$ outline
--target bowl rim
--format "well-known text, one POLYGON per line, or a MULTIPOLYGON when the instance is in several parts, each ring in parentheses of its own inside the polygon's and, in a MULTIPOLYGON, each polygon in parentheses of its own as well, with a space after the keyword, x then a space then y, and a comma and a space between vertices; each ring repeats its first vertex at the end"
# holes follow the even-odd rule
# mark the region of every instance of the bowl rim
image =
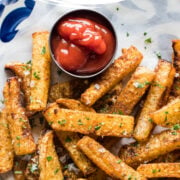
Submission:
POLYGON ((49 40, 49 45, 50 53, 51 57, 60 70, 69 75, 73 77, 84 79, 87 78, 91 78, 96 76, 102 73, 109 68, 109 66, 113 63, 115 55, 117 50, 118 44, 117 38, 117 34, 113 25, 108 17, 102 13, 99 12, 95 10, 87 9, 74 9, 76 10, 71 10, 67 12, 66 12, 57 19, 53 25, 50 31, 49 40), (53 31, 56 26, 59 22, 60 21, 67 16, 73 13, 75 13, 79 11, 89 11, 89 12, 97 14, 103 18, 107 21, 111 28, 110 31, 112 31, 115 41, 115 46, 113 54, 111 58, 107 64, 100 70, 96 72, 91 74, 83 75, 75 74, 64 69, 57 61, 54 55, 51 45, 51 41, 53 33, 53 31))

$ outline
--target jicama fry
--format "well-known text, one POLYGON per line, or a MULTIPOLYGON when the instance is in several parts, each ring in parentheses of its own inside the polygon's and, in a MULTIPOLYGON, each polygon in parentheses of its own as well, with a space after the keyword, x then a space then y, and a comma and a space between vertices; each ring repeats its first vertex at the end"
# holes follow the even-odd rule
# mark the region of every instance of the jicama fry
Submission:
POLYGON ((119 113, 127 115, 131 114, 132 111, 134 107, 139 101, 151 83, 154 78, 155 74, 155 73, 147 68, 143 67, 138 67, 130 79, 127 84, 123 89, 117 98, 117 100, 115 104, 110 108, 110 112, 115 113, 119 113))
POLYGON ((50 82, 50 65, 51 61, 49 49, 48 45, 48 41, 49 33, 47 32, 35 32, 37 33, 33 33, 32 38, 33 38, 32 61, 32 69, 30 87, 30 101, 28 107, 27 105, 28 110, 35 111, 39 111, 43 110, 46 106, 48 97, 49 86, 50 82))
POLYGON ((13 171, 14 175, 14 179, 17 180, 25 180, 25 170, 27 163, 27 161, 19 158, 16 158, 14 165, 13 171))
POLYGON ((85 153, 87 157, 91 159, 96 165, 110 176, 114 178, 125 180, 128 180, 129 178, 138 179, 138 180, 145 179, 143 180, 147 179, 133 169, 120 160, 120 159, 112 154, 101 145, 93 139, 87 136, 85 136, 78 142, 77 146, 85 153))
MULTIPOLYGON (((31 127, 30 127, 28 119, 26 115, 25 114, 25 110, 22 106, 20 100, 20 86, 17 78, 15 77, 11 77, 13 78, 8 79, 8 88, 9 94, 8 101, 5 101, 5 103, 7 107, 8 121, 10 132, 11 137, 13 142, 14 150, 16 155, 23 155, 33 153, 36 149, 36 145, 33 138, 31 131, 31 127)), ((5 99, 7 99, 6 94, 5 92, 4 95, 5 99)))
POLYGON ((170 130, 159 133, 161 134, 152 135, 147 142, 138 144, 133 144, 128 146, 124 146, 120 151, 119 155, 121 159, 127 163, 128 165, 135 166, 140 164, 141 163, 150 161, 157 158, 158 157, 167 153, 175 150, 180 148, 180 131, 170 130))
POLYGON ((137 171, 143 175, 148 178, 165 177, 173 177, 180 178, 180 163, 155 163, 151 164, 141 164, 137 169, 137 171))
POLYGON ((51 180, 49 179, 58 180, 63 180, 64 178, 62 172, 60 163, 58 159, 58 157, 56 153, 53 141, 53 132, 51 131, 47 132, 39 141, 38 150, 39 148, 39 163, 40 175, 39 180, 51 180))
POLYGON ((132 46, 128 49, 123 49, 122 52, 123 53, 121 57, 116 60, 115 61, 110 68, 101 75, 97 80, 93 82, 90 86, 81 96, 81 102, 85 104, 86 105, 91 106, 99 99, 104 95, 110 90, 127 75, 131 72, 133 72, 135 69, 140 63, 143 57, 142 54, 134 47, 132 46))
POLYGON ((25 175, 26 179, 29 180, 38 180, 39 178, 39 170, 38 165, 39 155, 35 154, 29 161, 26 168, 25 175))
POLYGON ((159 125, 165 127, 172 127, 172 126, 177 124, 178 125, 179 123, 179 130, 180 128, 180 97, 177 97, 177 98, 173 100, 165 106, 164 106, 160 109, 152 113, 150 116, 152 118, 153 122, 154 122, 159 125))
POLYGON ((5 109, 1 112, 0 113, 0 145, 0 173, 4 173, 10 171, 12 169, 13 165, 14 152, 13 149, 12 142, 9 131, 8 126, 6 113, 4 112, 6 111, 5 109))
POLYGON ((176 72, 173 86, 171 92, 171 98, 180 96, 180 39, 178 40, 174 40, 172 41, 173 55, 173 64, 175 68, 176 72))
POLYGON ((82 171, 84 175, 87 175, 93 173, 96 169, 83 153, 77 149, 76 144, 77 146, 77 143, 80 139, 78 135, 79 134, 68 132, 60 132, 56 131, 56 133, 61 142, 66 149, 69 153, 70 156, 78 168, 82 171))
POLYGON ((5 65, 5 69, 9 69, 10 70, 19 78, 20 78, 21 82, 21 88, 24 94, 25 98, 26 106, 29 102, 30 92, 30 86, 31 70, 31 62, 27 62, 26 64, 24 63, 10 63, 5 65))
POLYGON ((57 99, 56 102, 57 103, 61 106, 69 109, 83 111, 95 112, 93 108, 86 106, 79 101, 78 100, 63 98, 59 98, 61 99, 57 99))
POLYGON ((172 64, 168 62, 163 60, 159 60, 158 64, 155 70, 156 74, 156 75, 148 93, 147 97, 144 104, 139 116, 138 116, 137 120, 137 124, 134 131, 134 137, 139 141, 145 141, 147 140, 154 125, 150 117, 150 113, 154 112, 155 111, 161 107, 162 103, 164 103, 164 105, 167 101, 167 92, 169 92, 169 83, 171 82, 170 79, 173 79, 172 72, 172 68, 173 70, 172 64), (164 96, 165 93, 166 95, 166 99, 162 96, 164 96))
POLYGON ((121 82, 119 83, 112 89, 108 92, 102 97, 98 100, 96 102, 93 106, 93 108, 97 111, 95 112, 104 113, 108 112, 110 107, 116 102, 117 98, 119 95, 122 89, 122 84, 121 82))
POLYGON ((81 94, 87 89, 91 81, 88 79, 74 79, 72 80, 67 82, 63 82, 55 84, 50 88, 49 99, 50 102, 53 102, 60 98, 68 98, 79 99, 81 94))
POLYGON ((59 107, 56 103, 52 103, 44 112, 44 116, 53 129, 57 131, 65 131, 78 132, 84 134, 85 134, 93 133, 99 136, 111 136, 126 137, 130 137, 132 134, 134 123, 134 118, 131 116, 125 116, 114 114, 100 114, 92 112, 79 111, 64 109, 59 108, 59 107))

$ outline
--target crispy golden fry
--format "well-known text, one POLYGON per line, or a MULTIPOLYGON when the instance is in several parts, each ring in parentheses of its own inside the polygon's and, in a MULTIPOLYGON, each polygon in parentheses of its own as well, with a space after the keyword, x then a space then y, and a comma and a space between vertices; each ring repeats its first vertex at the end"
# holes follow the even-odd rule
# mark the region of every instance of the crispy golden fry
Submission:
POLYGON ((128 146, 124 146, 120 151, 119 155, 121 159, 127 163, 128 165, 135 166, 140 164, 141 163, 150 161, 157 158, 158 157, 167 153, 175 150, 180 148, 180 131, 179 131, 167 130, 169 131, 165 131, 159 134, 153 135, 150 138, 147 142, 139 144, 133 144, 128 146))
POLYGON ((56 133, 61 142, 66 149, 69 153, 72 159, 77 166, 83 173, 85 175, 91 174, 92 173, 96 170, 92 164, 81 151, 78 150, 76 146, 78 141, 80 140, 80 136, 79 138, 78 134, 69 132, 60 132, 56 131, 56 133))
POLYGON ((17 180, 25 180, 26 179, 25 176, 25 171, 27 163, 27 161, 25 160, 23 160, 19 158, 18 158, 15 160, 13 172, 14 174, 14 179, 17 180))
POLYGON ((171 152, 160 156, 156 159, 151 162, 153 163, 159 163, 163 162, 170 163, 175 162, 180 159, 180 150, 176 150, 171 152))
MULTIPOLYGON (((13 142, 14 150, 16 155, 23 155, 33 153, 36 149, 36 145, 33 138, 31 131, 31 127, 30 127, 28 119, 26 115, 25 114, 25 110, 22 106, 20 100, 20 86, 17 78, 15 77, 11 77, 13 78, 8 79, 8 86, 9 96, 8 101, 5 101, 5 102, 7 109, 8 121, 10 132, 11 137, 13 142)), ((5 99, 7 99, 6 94, 5 92, 4 95, 5 99)))
POLYGON ((74 110, 84 111, 95 112, 93 108, 86 106, 79 101, 78 100, 63 98, 59 98, 61 99, 57 99, 56 102, 57 103, 61 106, 65 108, 71 109, 74 110))
POLYGON ((13 151, 12 141, 10 135, 8 127, 7 118, 6 114, 5 109, 1 112, 0 113, 0 173, 4 173, 10 171, 12 169, 13 165, 14 152, 13 151))
POLYGON ((25 98, 26 106, 29 102, 30 92, 30 86, 31 70, 31 64, 29 63, 9 63, 5 65, 5 69, 8 69, 12 71, 17 77, 21 79, 21 88, 25 96, 25 98))
POLYGON ((85 104, 86 105, 91 106, 100 98, 104 95, 111 89, 127 75, 131 72, 135 70, 135 69, 140 63, 143 57, 142 54, 134 47, 132 46, 128 49, 123 49, 122 51, 123 55, 115 61, 109 69, 104 73, 95 81, 91 84, 89 88, 81 95, 81 102, 85 104))
POLYGON ((33 33, 32 37, 33 39, 32 68, 31 78, 30 87, 30 101, 28 106, 27 107, 28 110, 33 111, 42 111, 40 110, 46 109, 45 108, 47 104, 48 95, 50 80, 50 67, 51 61, 49 49, 48 44, 49 33, 47 32, 35 32, 37 33, 33 33))
POLYGON ((175 77, 173 86, 171 91, 171 95, 172 97, 176 97, 180 96, 180 39, 178 40, 174 40, 172 41, 173 53, 173 64, 175 68, 176 72, 176 76, 175 77))
POLYGON ((180 178, 180 163, 155 163, 151 164, 141 164, 137 169, 137 171, 143 175, 148 178, 163 177, 173 177, 180 178))
POLYGON ((169 90, 169 86, 170 78, 172 78, 172 76, 168 76, 172 73, 172 64, 168 62, 163 60, 159 60, 159 62, 155 70, 156 74, 154 81, 151 86, 146 99, 143 107, 137 119, 137 124, 134 131, 134 137, 139 141, 146 141, 149 136, 151 131, 154 126, 154 125, 150 117, 150 113, 151 113, 159 109, 162 104, 162 102, 165 104, 167 100, 167 93, 169 90), (166 95, 166 99, 162 97, 165 93, 166 95))
POLYGON ((117 157, 112 154, 101 145, 93 139, 87 136, 84 136, 78 143, 77 145, 95 164, 107 174, 113 177, 114 178, 120 179, 127 180, 130 178, 141 180, 142 179, 147 179, 130 167, 123 162, 117 157))
POLYGON ((51 102, 53 102, 60 98, 67 98, 78 99, 85 89, 87 89, 91 81, 88 79, 73 79, 73 80, 66 82, 54 84, 50 89, 49 100, 51 102))
POLYGON ((39 155, 34 155, 29 161, 26 168, 25 174, 26 180, 38 180, 39 178, 39 170, 38 165, 39 155))
POLYGON ((114 114, 100 114, 92 112, 79 111, 64 109, 59 108, 57 104, 53 103, 43 112, 44 116, 53 129, 57 131, 67 131, 78 132, 84 134, 94 133, 95 134, 99 136, 111 136, 126 137, 130 137, 132 134, 134 123, 134 118, 131 116, 125 116, 114 114))
POLYGON ((151 83, 154 78, 155 74, 155 73, 147 68, 143 67, 138 67, 130 79, 127 84, 123 89, 117 98, 117 100, 115 104, 110 108, 110 112, 115 113, 119 113, 127 115, 131 114, 132 111, 134 107, 139 101, 151 83))
POLYGON ((100 113, 104 113, 108 112, 110 107, 116 102, 117 98, 119 95, 122 89, 122 84, 121 82, 119 83, 112 89, 103 96, 103 97, 96 101, 96 102, 93 106, 93 107, 96 111, 100 113))
POLYGON ((160 109, 154 112, 150 115, 153 121, 154 122, 159 125, 165 127, 172 127, 173 125, 180 124, 180 97, 177 97, 177 98, 173 100, 165 106, 164 106, 160 109))
POLYGON ((105 171, 100 170, 102 169, 97 169, 97 171, 95 172, 86 179, 91 180, 105 180, 107 176, 104 172, 105 171))
POLYGON ((53 141, 53 132, 51 131, 49 131, 40 139, 38 147, 39 151, 39 163, 40 175, 39 180, 48 180, 52 179, 55 180, 62 180, 64 179, 63 176, 60 163, 58 159, 58 157, 56 153, 53 141))

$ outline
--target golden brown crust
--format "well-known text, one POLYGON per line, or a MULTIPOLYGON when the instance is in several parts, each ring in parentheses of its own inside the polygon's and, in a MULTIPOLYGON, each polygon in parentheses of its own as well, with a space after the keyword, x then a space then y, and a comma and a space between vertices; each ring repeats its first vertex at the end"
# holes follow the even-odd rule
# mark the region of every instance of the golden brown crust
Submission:
POLYGON ((12 142, 9 131, 7 119, 6 113, 6 109, 5 109, 1 112, 0 113, 0 173, 5 173, 11 170, 13 166, 14 151, 13 150, 12 142))
POLYGON ((171 91, 171 95, 172 99, 174 97, 180 96, 180 40, 174 40, 172 41, 173 55, 173 64, 175 68, 176 72, 176 76, 175 77, 173 86, 171 91))
POLYGON ((135 69, 140 63, 143 57, 141 53, 133 46, 132 46, 128 49, 123 49, 122 51, 123 55, 114 62, 111 67, 100 76, 97 80, 93 82, 90 86, 81 96, 81 102, 85 104, 86 105, 91 106, 100 98, 104 95, 110 90, 127 75, 131 72, 135 70, 135 69))
POLYGON ((82 171, 84 175, 87 175, 92 173, 97 170, 96 169, 91 162, 81 151, 77 149, 77 143, 80 139, 80 136, 79 138, 78 134, 70 132, 60 132, 56 131, 56 134, 60 140, 63 145, 69 153, 70 156, 78 168, 82 171))
POLYGON ((77 132, 85 134, 94 133, 99 136, 111 136, 126 137, 130 137, 132 134, 134 123, 134 119, 132 116, 128 116, 112 114, 100 114, 92 112, 79 111, 64 109, 59 108, 57 104, 54 103, 43 112, 44 116, 53 129, 57 131, 66 131, 77 132))
POLYGON ((97 142, 91 138, 87 136, 84 136, 77 144, 80 149, 101 169, 104 171, 110 176, 114 178, 125 180, 127 180, 130 178, 135 178, 139 180, 143 180, 147 179, 127 165, 117 157, 112 154, 101 145, 97 142))
POLYGON ((63 176, 60 163, 57 155, 55 149, 53 141, 53 132, 51 131, 47 132, 39 141, 38 150, 39 148, 39 163, 40 175, 39 180, 51 180, 49 179, 58 180, 62 180, 64 179, 63 176))
POLYGON ((172 76, 168 76, 172 73, 172 64, 168 62, 163 60, 159 60, 159 62, 155 70, 156 71, 156 75, 148 93, 147 97, 144 104, 139 116, 138 116, 137 120, 137 124, 134 131, 134 137, 139 141, 146 141, 148 138, 152 129, 154 126, 150 117, 150 113, 154 112, 155 111, 160 108, 163 104, 166 104, 167 98, 167 92, 169 92, 169 86, 170 78, 172 78, 172 76), (165 93, 166 95, 164 99, 164 97, 165 93))
POLYGON ((164 106, 160 109, 156 111, 151 114, 150 115, 153 121, 154 122, 158 125, 165 127, 172 127, 173 125, 180 124, 180 97, 177 97, 177 98, 173 100, 165 106, 164 106))
POLYGON ((28 119, 26 115, 25 114, 25 110, 22 106, 20 100, 20 86, 17 78, 15 77, 11 77, 13 78, 8 79, 9 93, 8 111, 7 109, 8 116, 8 120, 11 137, 13 141, 14 150, 16 155, 23 155, 33 153, 36 149, 36 145, 33 138, 31 131, 31 127, 30 127, 28 119))
POLYGON ((180 131, 178 131, 168 130, 161 133, 160 134, 152 135, 147 142, 138 144, 133 144, 122 148, 119 153, 120 158, 125 161, 128 165, 135 166, 140 164, 141 163, 150 161, 157 158, 158 156, 163 155, 174 150, 179 149, 180 145, 180 131))
POLYGON ((137 171, 143 175, 148 178, 163 177, 173 177, 180 178, 180 163, 155 163, 151 164, 141 164, 137 169, 137 171))
POLYGON ((155 75, 155 73, 147 68, 143 67, 138 67, 130 79, 127 84, 123 89, 117 98, 116 103, 110 108, 110 112, 115 113, 121 113, 127 115, 131 114, 132 111, 134 107, 139 101, 151 83, 155 75))
POLYGON ((50 80, 50 67, 51 61, 48 43, 49 33, 50 32, 35 32, 37 33, 33 33, 32 37, 33 41, 32 58, 32 70, 31 74, 30 91, 30 101, 28 106, 27 107, 28 110, 33 111, 40 111, 46 108, 47 103, 48 95, 50 80))
POLYGON ((94 109, 83 104, 79 101, 77 100, 64 98, 60 98, 56 100, 56 104, 57 103, 61 106, 68 109, 83 111, 95 112, 94 109))

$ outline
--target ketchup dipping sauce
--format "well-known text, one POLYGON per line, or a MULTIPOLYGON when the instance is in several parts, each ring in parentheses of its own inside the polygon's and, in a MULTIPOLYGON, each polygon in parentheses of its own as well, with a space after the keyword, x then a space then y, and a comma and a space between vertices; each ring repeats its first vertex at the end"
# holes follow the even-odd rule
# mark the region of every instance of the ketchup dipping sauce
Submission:
POLYGON ((61 69, 67 73, 76 77, 91 77, 97 75, 103 71, 111 64, 112 58, 115 52, 116 46, 116 38, 114 30, 112 26, 108 20, 103 16, 96 12, 88 10, 77 10, 67 14, 58 20, 54 26, 51 33, 50 38, 50 46, 52 55, 56 63, 61 69))

